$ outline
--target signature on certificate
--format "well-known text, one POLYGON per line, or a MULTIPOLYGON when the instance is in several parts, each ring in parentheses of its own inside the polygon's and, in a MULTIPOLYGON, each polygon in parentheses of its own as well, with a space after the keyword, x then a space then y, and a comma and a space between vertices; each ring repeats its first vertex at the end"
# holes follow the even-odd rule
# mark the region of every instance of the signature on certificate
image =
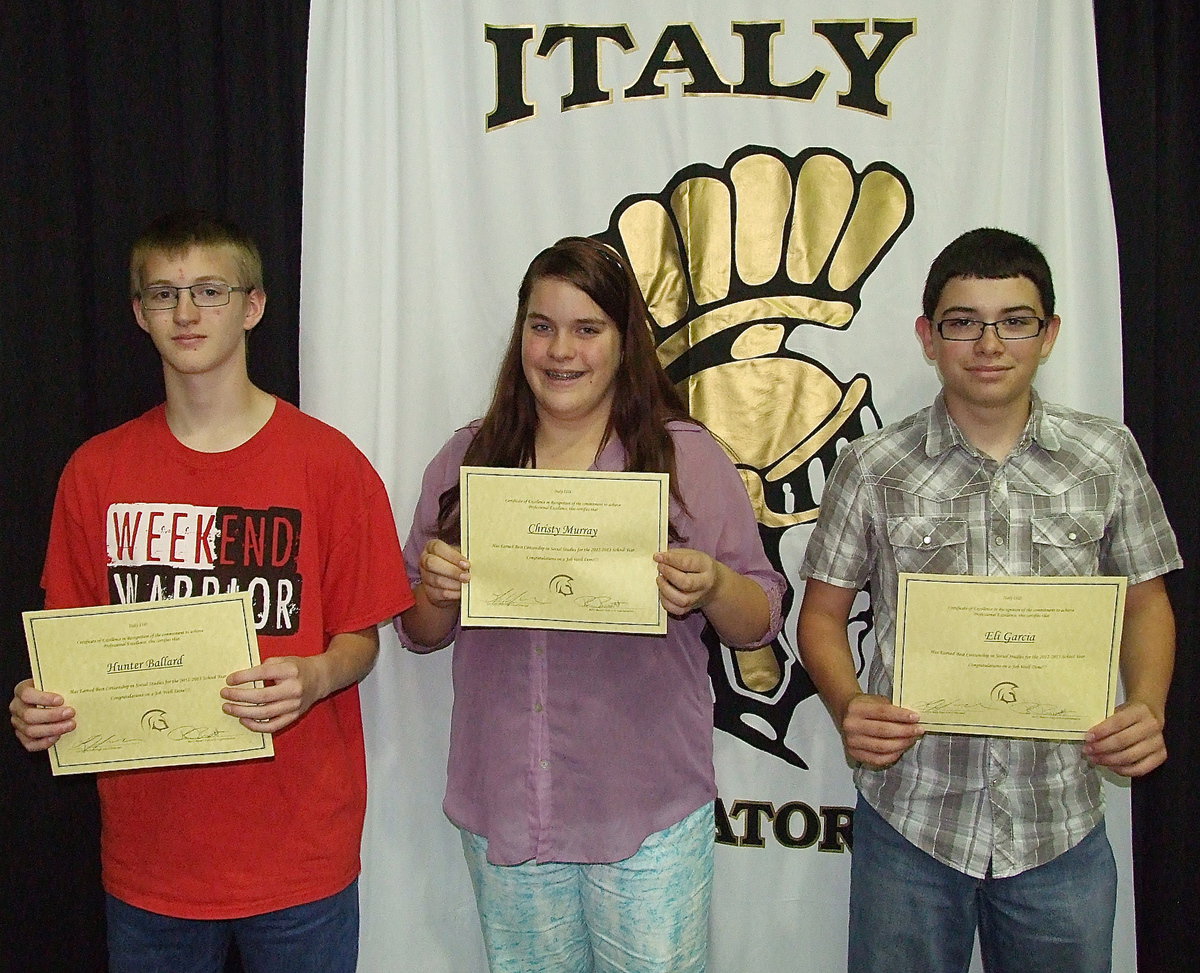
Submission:
POLYGON ((1080 714, 1068 708, 1036 701, 1021 699, 1021 688, 1017 683, 1010 681, 1003 681, 994 685, 991 691, 991 698, 1020 714, 1033 717, 1078 719, 1080 714))
POLYGON ((603 595, 580 595, 575 598, 575 603, 584 609, 611 611, 625 608, 626 602, 603 595))
POLYGON ((94 734, 79 741, 73 749, 78 752, 86 753, 122 750, 142 742, 135 739, 126 738, 115 734, 94 734))
POLYGON ((546 599, 533 598, 528 591, 509 588, 492 595, 485 603, 490 606, 499 607, 528 608, 538 604, 546 604, 546 599))
POLYGON ((938 698, 925 701, 916 706, 916 710, 924 716, 962 716, 992 712, 1012 714, 1034 718, 1051 719, 1078 719, 1080 714, 1068 708, 1032 701, 1022 701, 1006 693, 1004 698, 993 695, 992 702, 982 700, 976 701, 957 699, 938 698))
POLYGON ((585 593, 576 590, 578 583, 573 576, 566 574, 557 574, 550 579, 547 587, 553 593, 564 598, 568 598, 579 608, 595 611, 611 611, 626 608, 626 602, 606 595, 585 593))
POLYGON ((207 743, 218 740, 227 740, 234 739, 234 734, 223 728, 188 725, 171 728, 167 735, 173 741, 185 743, 207 743))
POLYGON ((144 730, 160 734, 173 742, 186 743, 207 743, 212 741, 234 739, 236 735, 226 728, 201 726, 190 724, 174 725, 165 710, 156 708, 146 711, 141 718, 141 724, 144 730))

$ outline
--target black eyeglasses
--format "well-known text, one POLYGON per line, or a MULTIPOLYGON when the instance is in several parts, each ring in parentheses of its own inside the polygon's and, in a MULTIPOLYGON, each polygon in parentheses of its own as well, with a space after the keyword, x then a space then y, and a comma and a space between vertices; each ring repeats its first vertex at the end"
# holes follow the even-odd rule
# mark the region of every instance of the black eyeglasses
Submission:
POLYGON ((140 293, 141 305, 145 310, 166 310, 178 306, 180 291, 190 291, 192 303, 197 307, 217 307, 229 304, 232 292, 250 293, 254 287, 232 286, 222 282, 203 282, 180 287, 171 285, 158 284, 145 289, 140 293))
POLYGON ((947 318, 937 323, 936 328, 943 339, 953 341, 976 341, 982 338, 987 327, 993 327, 1001 340, 1021 340, 1036 337, 1046 325, 1046 319, 1033 316, 1020 316, 1007 318, 992 322, 962 318, 947 318))

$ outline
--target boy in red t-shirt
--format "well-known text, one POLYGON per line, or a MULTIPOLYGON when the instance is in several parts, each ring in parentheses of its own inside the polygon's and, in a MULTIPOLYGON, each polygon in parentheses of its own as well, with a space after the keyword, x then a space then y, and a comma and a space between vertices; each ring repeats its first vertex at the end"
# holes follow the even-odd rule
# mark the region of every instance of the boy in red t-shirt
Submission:
MULTIPOLYGON (((251 590, 262 665, 229 674, 222 708, 252 729, 276 735, 273 759, 100 774, 103 881, 106 888, 110 968, 115 971, 221 970, 232 941, 256 971, 353 971, 357 955, 359 850, 365 806, 365 760, 357 684, 372 669, 379 647, 377 625, 413 604, 386 490, 370 464, 344 435, 251 384, 247 369, 247 336, 262 317, 266 302, 258 248, 238 226, 203 212, 181 211, 156 219, 134 244, 131 257, 132 311, 161 356, 167 401, 148 413, 85 443, 70 460, 59 483, 43 579, 48 609, 251 590), (191 544, 171 543, 171 534, 150 527, 165 522, 194 524, 191 544), (251 543, 270 530, 274 543, 251 543)), ((17 737, 29 752, 45 750, 78 729, 69 698, 26 680, 16 685, 10 710, 17 737)))

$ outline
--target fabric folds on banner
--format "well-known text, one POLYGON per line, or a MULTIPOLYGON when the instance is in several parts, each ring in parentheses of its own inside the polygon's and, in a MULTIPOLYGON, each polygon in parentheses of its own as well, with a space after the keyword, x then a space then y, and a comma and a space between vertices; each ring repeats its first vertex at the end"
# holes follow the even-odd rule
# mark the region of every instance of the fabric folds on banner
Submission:
MULTIPOLYGON (((347 432, 373 459, 389 486, 403 537, 425 465, 452 431, 483 412, 511 323, 520 276, 535 253, 564 235, 597 235, 628 254, 647 296, 658 354, 691 405, 734 455, 756 508, 768 553, 794 584, 826 475, 840 445, 929 403, 939 385, 911 331, 930 259, 958 233, 985 224, 1016 230, 1041 244, 1055 272, 1063 333, 1038 383, 1046 397, 1088 411, 1119 416, 1121 390, 1116 242, 1103 155, 1090 0, 1030 0, 1020 3, 866 0, 852 10, 831 0, 778 3, 593 2, 312 0, 306 113, 301 375, 304 407, 347 432)), ((852 787, 838 737, 796 656, 796 590, 780 640, 755 660, 711 646, 719 792, 711 967, 716 972, 844 969, 852 787)), ((361 889, 362 969, 485 970, 475 910, 456 832, 441 813, 450 704, 449 653, 410 657, 387 632, 380 664, 363 688, 371 784, 361 889)), ((1114 970, 1134 969, 1127 794, 1109 786, 1109 828, 1123 873, 1114 970)), ((874 647, 862 595, 851 638, 867 657, 874 647)))

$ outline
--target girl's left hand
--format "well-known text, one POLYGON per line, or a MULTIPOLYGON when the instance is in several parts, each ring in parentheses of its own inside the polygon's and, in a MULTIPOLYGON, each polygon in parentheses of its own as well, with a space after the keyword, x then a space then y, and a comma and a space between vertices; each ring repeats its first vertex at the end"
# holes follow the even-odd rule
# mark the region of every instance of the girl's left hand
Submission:
POLYGON ((661 603, 672 615, 682 616, 691 611, 702 608, 712 600, 720 579, 721 565, 709 555, 701 551, 682 548, 675 548, 654 554, 654 558, 658 565, 658 585, 661 603))

